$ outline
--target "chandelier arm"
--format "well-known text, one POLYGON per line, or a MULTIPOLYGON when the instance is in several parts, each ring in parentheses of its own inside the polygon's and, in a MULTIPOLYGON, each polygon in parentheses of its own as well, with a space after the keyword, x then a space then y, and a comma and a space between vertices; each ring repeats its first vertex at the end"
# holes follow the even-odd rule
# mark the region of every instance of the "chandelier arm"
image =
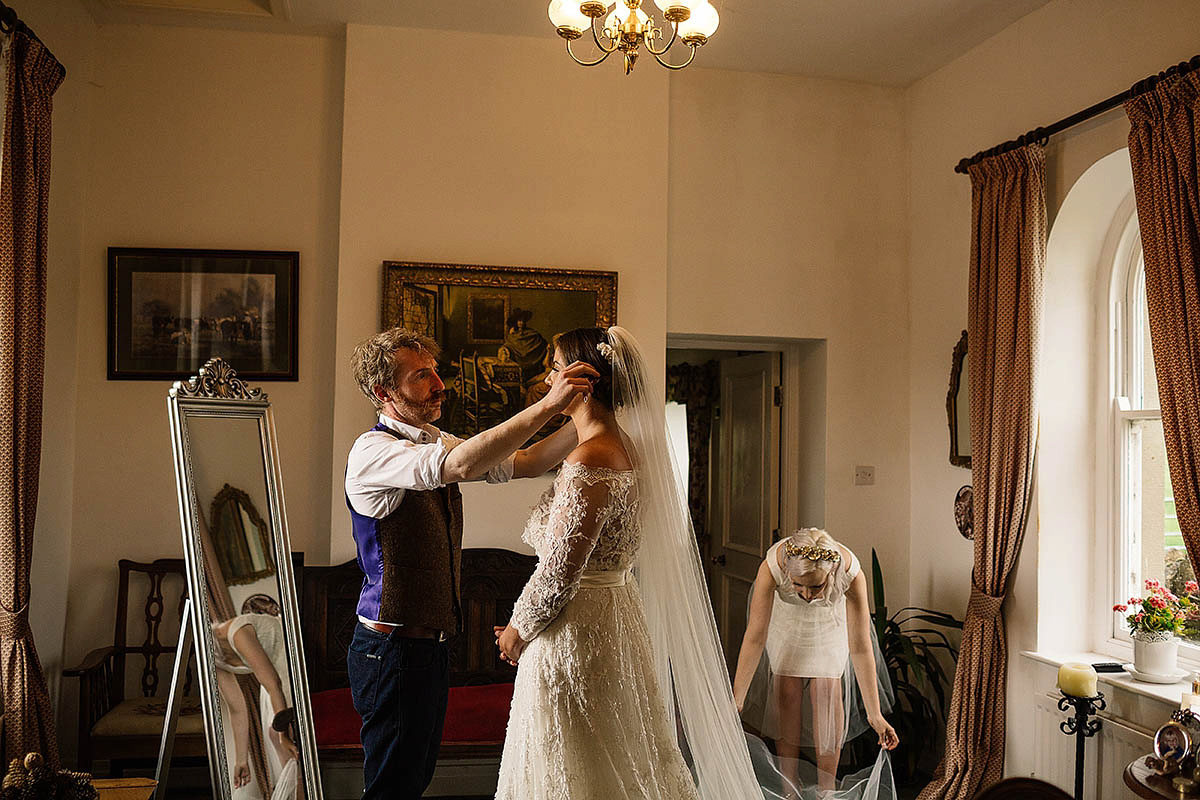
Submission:
POLYGON ((597 31, 597 27, 600 17, 592 17, 591 30, 596 47, 607 55, 615 51, 618 46, 617 40, 610 38, 606 32, 606 36, 611 43, 611 47, 606 47, 600 42, 599 35, 597 31))
POLYGON ((697 47, 693 45, 688 45, 691 50, 689 57, 684 63, 676 65, 667 62, 657 53, 651 52, 658 63, 665 68, 673 70, 680 70, 688 66, 693 60, 697 51, 697 47))
POLYGON ((582 60, 575 55, 572 49, 570 40, 567 40, 566 45, 567 52, 574 61, 581 66, 590 67, 598 65, 607 59, 616 49, 615 47, 611 50, 601 48, 604 53, 600 58, 592 61, 586 61, 582 60))
POLYGON ((672 22, 673 30, 672 36, 665 46, 659 50, 655 50, 650 44, 647 40, 645 46, 648 52, 657 57, 665 54, 675 42, 678 37, 678 22, 672 22))

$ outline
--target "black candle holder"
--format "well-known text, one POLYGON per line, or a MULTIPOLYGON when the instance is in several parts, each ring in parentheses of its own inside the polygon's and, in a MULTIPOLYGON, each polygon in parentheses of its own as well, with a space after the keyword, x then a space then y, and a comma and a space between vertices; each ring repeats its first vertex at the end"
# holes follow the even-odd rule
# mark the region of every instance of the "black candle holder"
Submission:
POLYGON ((1073 708, 1074 715, 1060 723, 1060 730, 1066 734, 1076 736, 1075 773, 1074 800, 1083 800, 1083 776, 1085 739, 1093 736, 1101 730, 1101 719, 1089 720, 1089 717, 1106 708, 1103 692, 1091 697, 1077 697, 1063 692, 1058 704, 1059 711, 1064 711, 1073 708))

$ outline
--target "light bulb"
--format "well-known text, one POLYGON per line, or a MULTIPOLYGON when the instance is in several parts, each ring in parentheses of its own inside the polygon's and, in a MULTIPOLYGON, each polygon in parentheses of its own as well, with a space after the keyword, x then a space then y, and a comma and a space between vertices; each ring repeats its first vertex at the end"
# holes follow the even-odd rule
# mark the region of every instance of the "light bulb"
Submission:
POLYGON ((639 8, 635 9, 630 9, 622 0, 618 0, 615 9, 606 17, 605 26, 605 30, 616 30, 619 26, 624 25, 631 11, 635 14, 635 17, 640 27, 644 27, 649 21, 649 16, 639 8))
POLYGON ((591 20, 580 11, 580 3, 576 0, 551 0, 548 10, 548 16, 556 28, 564 28, 578 33, 582 33, 591 27, 591 20))
POLYGON ((691 7, 691 15, 689 19, 679 24, 678 35, 686 41, 690 38, 697 38, 705 41, 714 34, 719 24, 719 16, 715 8, 707 1, 695 2, 691 7))

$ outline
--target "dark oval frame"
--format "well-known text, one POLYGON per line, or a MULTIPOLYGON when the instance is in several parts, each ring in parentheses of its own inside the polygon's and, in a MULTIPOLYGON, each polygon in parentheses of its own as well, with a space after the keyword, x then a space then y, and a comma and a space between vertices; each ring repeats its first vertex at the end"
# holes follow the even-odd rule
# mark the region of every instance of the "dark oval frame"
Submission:
POLYGON ((968 349, 968 331, 963 330, 960 338, 953 351, 951 371, 946 403, 950 438, 949 460, 952 465, 969 469, 971 468, 971 456, 959 454, 957 398, 960 387, 962 371, 968 349))

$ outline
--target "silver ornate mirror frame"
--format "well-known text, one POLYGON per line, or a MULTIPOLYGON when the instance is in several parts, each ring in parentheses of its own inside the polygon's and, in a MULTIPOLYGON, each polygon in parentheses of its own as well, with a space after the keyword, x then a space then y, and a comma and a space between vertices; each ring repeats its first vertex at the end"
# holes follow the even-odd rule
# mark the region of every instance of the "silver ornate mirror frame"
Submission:
POLYGON ((272 411, 265 392, 247 386, 223 359, 213 358, 191 379, 174 383, 167 396, 186 568, 199 681, 214 797, 232 800, 232 785, 218 685, 213 625, 200 623, 212 618, 200 528, 205 501, 197 496, 192 457, 203 444, 189 433, 189 420, 205 419, 250 420, 258 426, 259 440, 244 443, 261 457, 268 509, 258 509, 270 528, 278 584, 280 613, 296 726, 300 784, 303 800, 323 800, 298 609, 272 411))

